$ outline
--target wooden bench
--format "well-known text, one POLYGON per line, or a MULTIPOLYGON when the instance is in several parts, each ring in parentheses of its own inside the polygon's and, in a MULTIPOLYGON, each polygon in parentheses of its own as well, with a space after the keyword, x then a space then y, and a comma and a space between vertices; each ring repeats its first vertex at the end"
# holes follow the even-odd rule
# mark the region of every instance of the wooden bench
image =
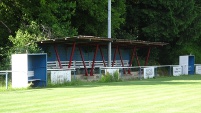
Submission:
MULTIPOLYGON (((60 69, 60 67, 58 61, 48 61, 47 64, 47 68, 50 69, 60 69)), ((69 62, 70 61, 59 61, 61 62, 61 66, 64 68, 68 68, 69 62)), ((72 61, 71 66, 71 67, 75 67, 75 65, 74 61, 72 61)))
POLYGON ((32 77, 34 77, 34 71, 28 71, 28 82, 40 81, 40 79, 36 79, 32 77))
MULTIPOLYGON (((114 64, 114 67, 121 67, 122 65, 122 64, 121 60, 116 60, 114 64)), ((123 60, 123 63, 124 67, 128 67, 129 65, 129 61, 127 60, 123 60)))
MULTIPOLYGON (((58 61, 48 61, 47 64, 47 68, 50 69, 58 69, 60 68, 59 65, 58 61)), ((83 61, 72 61, 71 66, 71 68, 75 68, 77 69, 84 68, 83 61)), ((103 61, 95 61, 94 64, 94 68, 104 67, 104 65, 103 61)), ((68 68, 69 64, 69 61, 60 61, 61 63, 62 68, 68 68)), ((114 67, 121 67, 122 65, 121 60, 116 60, 114 64, 114 67)), ((93 61, 85 61, 85 64, 86 68, 91 68, 92 66, 93 61)), ((129 65, 129 61, 127 60, 123 60, 124 67, 130 66, 129 65)), ((107 65, 107 61, 105 61, 106 66, 107 65)))

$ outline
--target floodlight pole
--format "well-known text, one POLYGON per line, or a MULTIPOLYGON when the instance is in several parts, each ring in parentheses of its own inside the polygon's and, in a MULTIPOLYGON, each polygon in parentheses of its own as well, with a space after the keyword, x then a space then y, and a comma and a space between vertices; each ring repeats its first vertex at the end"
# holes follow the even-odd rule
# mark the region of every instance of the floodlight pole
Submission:
MULTIPOLYGON (((110 40, 111 36, 111 0, 108 0, 108 37, 110 40)), ((111 42, 109 42, 108 45, 108 67, 111 67, 111 42)))

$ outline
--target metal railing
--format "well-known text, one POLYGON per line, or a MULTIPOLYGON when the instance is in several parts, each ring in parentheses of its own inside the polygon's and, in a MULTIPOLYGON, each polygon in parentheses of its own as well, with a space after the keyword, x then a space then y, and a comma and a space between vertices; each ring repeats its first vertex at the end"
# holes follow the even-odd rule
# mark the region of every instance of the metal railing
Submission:
MULTIPOLYGON (((135 69, 136 72, 136 69, 139 73, 139 78, 143 77, 142 76, 142 73, 140 73, 144 70, 142 70, 143 68, 154 67, 155 71, 155 76, 157 76, 157 72, 159 68, 164 68, 162 67, 168 68, 165 70, 169 71, 168 73, 170 77, 172 74, 172 67, 176 67, 181 65, 160 65, 156 66, 142 66, 126 67, 99 67, 99 72, 96 73, 99 74, 100 78, 102 74, 102 71, 105 71, 105 69, 119 69, 121 73, 120 72, 120 76, 122 76, 125 74, 123 73, 125 69, 127 72, 128 70, 135 69)), ((0 71, 0 75, 5 75, 6 90, 7 88, 8 90, 8 74, 14 72, 10 70, 2 70, 4 71, 0 71)), ((74 79, 76 75, 76 68, 67 68, 65 69, 47 69, 47 71, 60 71, 71 70, 74 74, 74 79)), ((201 66, 201 64, 195 64, 195 66, 201 66)))
POLYGON ((169 74, 170 77, 172 74, 172 67, 180 66, 178 65, 159 65, 157 66, 141 66, 127 67, 99 67, 99 74, 101 77, 102 73, 101 72, 106 69, 119 69, 121 73, 120 72, 120 76, 123 76, 124 75, 123 72, 126 68, 126 71, 133 69, 137 69, 139 72, 139 78, 140 78, 143 76, 141 75, 143 70, 141 69, 145 68, 154 67, 155 71, 155 76, 157 76, 157 72, 158 68, 163 68, 164 67, 168 68, 169 74))
POLYGON ((0 75, 5 75, 6 80, 5 81, 6 85, 6 89, 8 89, 8 73, 13 71, 7 70, 3 71, 0 71, 0 75))

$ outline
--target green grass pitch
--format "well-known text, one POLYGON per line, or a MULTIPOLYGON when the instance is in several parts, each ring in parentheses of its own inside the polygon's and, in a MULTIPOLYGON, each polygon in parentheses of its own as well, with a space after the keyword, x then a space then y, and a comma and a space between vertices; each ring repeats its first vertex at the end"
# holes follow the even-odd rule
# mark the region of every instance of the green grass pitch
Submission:
POLYGON ((193 75, 191 76, 169 77, 163 77, 154 79, 140 80, 119 82, 105 83, 89 83, 84 85, 74 86, 67 86, 50 88, 32 89, 2 91, 0 91, 0 113, 35 113, 33 112, 42 113, 201 113, 201 75, 193 75))

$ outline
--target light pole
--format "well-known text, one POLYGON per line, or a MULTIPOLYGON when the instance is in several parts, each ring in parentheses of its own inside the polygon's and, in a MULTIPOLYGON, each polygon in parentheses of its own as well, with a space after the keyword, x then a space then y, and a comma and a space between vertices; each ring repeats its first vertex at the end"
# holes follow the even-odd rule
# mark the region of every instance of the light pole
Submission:
MULTIPOLYGON (((111 0, 108 0, 108 37, 110 40, 111 36, 111 0)), ((108 67, 111 67, 111 42, 109 42, 108 45, 108 67)))

